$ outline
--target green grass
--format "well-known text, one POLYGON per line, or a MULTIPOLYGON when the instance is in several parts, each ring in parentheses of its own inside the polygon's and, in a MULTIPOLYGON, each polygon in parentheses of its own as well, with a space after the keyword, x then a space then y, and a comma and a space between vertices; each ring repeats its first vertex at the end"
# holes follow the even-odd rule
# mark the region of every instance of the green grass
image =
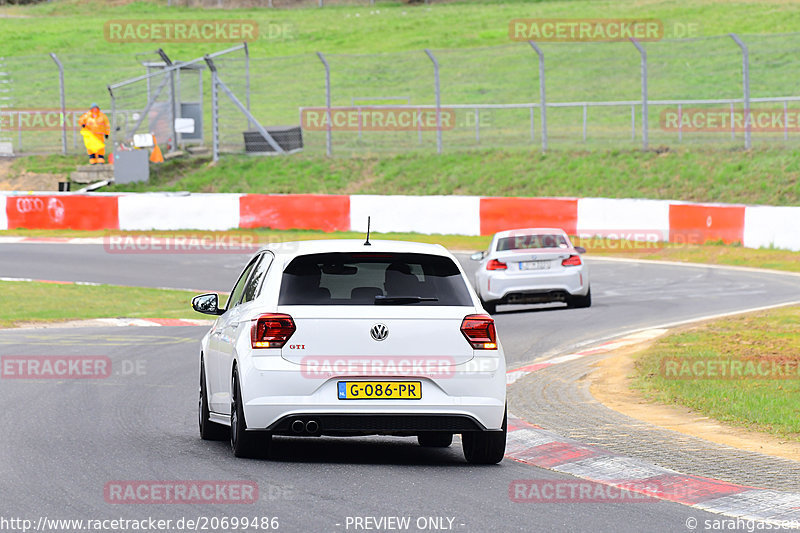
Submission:
MULTIPOLYGON (((0 12, 29 18, 0 18, 7 68, 26 88, 14 92, 14 106, 42 107, 57 102, 56 70, 46 52, 59 52, 66 67, 67 107, 83 108, 95 99, 108 110, 107 84, 144 73, 134 53, 155 61, 154 49, 161 46, 175 59, 188 60, 231 45, 227 43, 108 43, 103 36, 103 25, 110 20, 204 19, 248 19, 267 29, 271 24, 292 29, 280 38, 263 37, 251 43, 253 112, 263 124, 296 124, 299 106, 318 106, 324 104, 324 72, 315 52, 326 52, 332 69, 332 105, 350 105, 353 97, 407 96, 413 104, 433 104, 432 65, 422 49, 434 49, 441 64, 442 103, 514 103, 538 101, 538 70, 536 56, 526 43, 510 43, 507 23, 514 18, 655 18, 663 21, 669 38, 677 25, 696 24, 695 36, 721 36, 700 41, 647 43, 650 60, 649 92, 651 99, 737 97, 741 96, 741 54, 727 33, 770 35, 746 37, 751 49, 752 96, 797 95, 797 82, 790 73, 800 49, 800 35, 778 35, 800 28, 800 13, 791 2, 743 0, 734 4, 715 0, 697 0, 688 5, 677 0, 608 0, 473 2, 435 3, 429 6, 389 2, 371 6, 332 6, 321 9, 230 9, 168 8, 164 2, 134 2, 126 5, 88 0, 64 0, 27 7, 4 7, 0 12)), ((631 43, 541 43, 547 59, 549 101, 636 100, 640 98, 639 57, 631 43)), ((527 110, 494 110, 483 134, 483 143, 498 146, 529 143, 527 110)), ((588 136, 631 145, 628 108, 592 108, 588 136)), ((366 141, 339 134, 339 154, 369 150, 414 150, 417 136, 370 135, 366 141)), ((550 109, 551 141, 577 141, 581 136, 581 109, 550 109)), ((241 134, 246 124, 224 97, 221 105, 228 121, 223 126, 222 145, 241 150, 241 134)), ((220 60, 222 77, 242 99, 244 85, 241 66, 220 60)), ((144 86, 118 92, 118 109, 143 109, 144 86)), ((456 131, 448 134, 447 149, 469 147, 472 131, 464 117, 456 131)), ((652 143, 675 142, 677 136, 651 127, 652 143)), ((321 135, 310 134, 309 149, 321 150, 321 135)), ((650 124, 657 125, 661 109, 652 105, 650 124)), ((433 136, 424 135, 429 150, 433 136)), ((206 82, 206 102, 211 101, 206 82)), ((715 143, 726 135, 716 134, 715 143)))
POLYGON ((784 149, 766 149, 747 152, 710 150, 674 150, 666 153, 631 151, 585 152, 553 151, 546 153, 518 150, 484 150, 442 155, 411 154, 392 156, 332 159, 321 156, 294 155, 288 158, 232 156, 222 158, 215 166, 201 160, 171 161, 160 167, 154 165, 150 183, 112 186, 110 191, 172 191, 254 193, 398 194, 429 195, 564 196, 669 199, 689 201, 787 205, 800 204, 800 162, 795 151, 784 149))
POLYGON ((45 156, 28 156, 15 159, 12 164, 9 175, 10 178, 16 177, 24 172, 53 174, 59 174, 66 177, 75 169, 77 165, 86 164, 86 156, 69 155, 65 156, 58 154, 52 154, 45 156))
POLYGON ((25 322, 47 322, 114 317, 139 318, 205 318, 192 310, 190 304, 192 293, 182 291, 127 287, 109 285, 93 286, 58 284, 34 282, 16 282, 0 281, 0 286, 6 302, 13 302, 13 305, 4 305, 0 310, 0 328, 13 327, 25 322))
POLYGON ((702 414, 730 424, 767 432, 794 440, 800 441, 800 378, 791 379, 667 379, 662 370, 662 360, 677 359, 681 361, 752 359, 770 361, 774 359, 796 365, 800 364, 800 335, 796 326, 800 320, 800 308, 792 307, 717 321, 659 339, 651 348, 637 357, 634 386, 644 392, 647 397, 658 402, 686 406, 702 414))
MULTIPOLYGON (((0 20, 0 29, 9 37, 4 47, 4 55, 23 55, 61 50, 66 47, 90 53, 99 53, 153 51, 153 44, 109 44, 103 39, 102 24, 109 19, 142 18, 248 19, 263 24, 291 24, 294 30, 287 38, 271 38, 262 30, 261 38, 252 45, 254 55, 277 56, 325 50, 331 52, 354 53, 417 50, 427 47, 459 48, 508 43, 508 22, 514 18, 548 18, 563 17, 586 18, 656 18, 665 22, 666 37, 676 37, 675 24, 697 24, 694 35, 724 35, 729 32, 752 33, 778 33, 795 31, 800 23, 800 12, 789 2, 778 0, 745 0, 733 4, 711 0, 695 0, 689 4, 675 0, 652 0, 494 1, 433 3, 429 5, 410 5, 399 2, 379 2, 375 5, 329 5, 323 9, 223 9, 167 7, 165 1, 112 2, 79 0, 62 0, 29 6, 7 6, 0 8, 0 13, 41 18, 36 23, 16 18, 0 20)), ((194 56, 206 51, 203 44, 172 45, 177 54, 194 56)))

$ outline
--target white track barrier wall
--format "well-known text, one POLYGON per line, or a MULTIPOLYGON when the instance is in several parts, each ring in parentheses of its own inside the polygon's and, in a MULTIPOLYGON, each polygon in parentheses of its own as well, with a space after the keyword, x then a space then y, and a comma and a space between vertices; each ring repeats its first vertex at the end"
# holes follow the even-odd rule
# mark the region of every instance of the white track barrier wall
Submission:
POLYGON ((480 235, 480 197, 450 196, 388 196, 354 195, 350 197, 350 216, 351 230, 361 232, 367 230, 367 217, 371 216, 373 232, 414 232, 424 234, 445 234, 480 235))
POLYGON ((239 227, 240 213, 239 194, 193 194, 184 196, 153 194, 131 195, 119 196, 119 230, 225 230, 239 227))
POLYGON ((792 250, 800 250, 800 207, 779 207, 758 206, 754 207, 746 207, 743 240, 743 246, 750 248, 773 247, 792 250))
POLYGON ((657 200, 619 199, 586 198, 578 200, 577 225, 578 234, 584 236, 608 236, 638 240, 648 240, 657 235, 660 240, 667 241, 669 237, 669 214, 670 202, 657 200), (642 232, 647 235, 641 236, 642 232))

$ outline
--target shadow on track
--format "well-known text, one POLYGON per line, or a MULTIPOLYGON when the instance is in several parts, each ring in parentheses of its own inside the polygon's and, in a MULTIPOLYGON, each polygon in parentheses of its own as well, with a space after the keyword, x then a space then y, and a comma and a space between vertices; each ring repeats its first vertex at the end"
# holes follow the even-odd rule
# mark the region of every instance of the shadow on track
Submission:
MULTIPOLYGON (((269 454, 252 460, 281 463, 326 464, 389 465, 456 467, 468 467, 463 455, 460 443, 455 441, 449 448, 427 448, 418 445, 415 438, 388 437, 344 437, 340 438, 320 437, 297 438, 293 437, 273 437, 270 447, 269 454)), ((198 444, 206 444, 208 452, 233 456, 228 442, 203 442, 198 440, 198 444)))

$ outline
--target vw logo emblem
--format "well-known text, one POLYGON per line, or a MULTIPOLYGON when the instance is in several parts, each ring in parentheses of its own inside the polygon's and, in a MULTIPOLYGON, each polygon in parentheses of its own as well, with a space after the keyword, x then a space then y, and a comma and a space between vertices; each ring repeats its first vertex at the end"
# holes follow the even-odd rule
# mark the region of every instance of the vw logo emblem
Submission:
POLYGON ((376 324, 371 328, 370 333, 371 337, 376 341, 381 341, 385 340, 388 336, 389 331, 387 327, 383 324, 376 324))

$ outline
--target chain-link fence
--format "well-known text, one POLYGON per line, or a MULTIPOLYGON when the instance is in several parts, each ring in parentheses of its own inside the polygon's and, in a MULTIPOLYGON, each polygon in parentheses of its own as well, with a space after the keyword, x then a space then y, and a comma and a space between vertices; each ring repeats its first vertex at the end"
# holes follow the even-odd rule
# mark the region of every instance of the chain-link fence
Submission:
MULTIPOLYGON (((791 34, 726 36, 642 43, 624 42, 602 43, 516 43, 492 47, 371 54, 303 54, 285 57, 249 57, 245 46, 214 58, 219 79, 253 115, 249 118, 224 91, 218 92, 217 141, 222 152, 245 152, 244 133, 258 128, 252 118, 269 130, 302 125, 306 152, 340 155, 417 151, 450 151, 477 148, 627 148, 696 144, 735 147, 774 143, 795 145, 800 139, 800 79, 792 74, 800 56, 800 32, 791 34)), ((93 100, 109 111, 108 82, 140 77, 135 83, 115 88, 115 122, 120 128, 118 141, 148 130, 172 147, 195 144, 212 147, 213 129, 211 71, 200 57, 169 71, 163 57, 154 53, 136 56, 56 56, 63 65, 67 108, 83 112, 93 100), (194 118, 196 135, 175 131, 175 119, 194 118)), ((0 59, 0 88, 6 88, 0 108, 0 138, 12 143, 16 153, 62 151, 63 128, 36 129, 9 118, 12 109, 59 108, 59 67, 52 57, 31 56, 0 59)), ((67 120, 67 150, 82 151, 77 129, 67 120)))

